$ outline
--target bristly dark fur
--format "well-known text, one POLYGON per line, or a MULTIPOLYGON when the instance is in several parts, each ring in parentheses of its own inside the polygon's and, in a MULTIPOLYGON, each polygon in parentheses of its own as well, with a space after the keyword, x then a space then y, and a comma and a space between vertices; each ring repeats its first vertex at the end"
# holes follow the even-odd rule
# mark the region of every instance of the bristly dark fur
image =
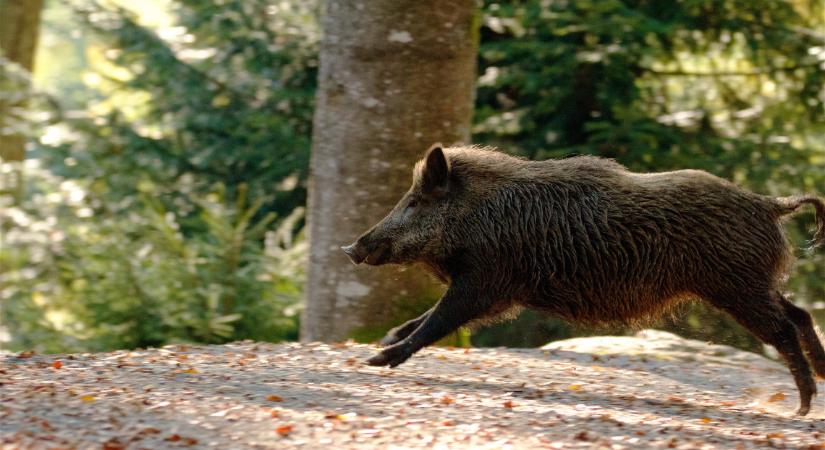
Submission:
POLYGON ((703 172, 690 170, 656 174, 633 174, 615 162, 588 156, 538 162, 515 159, 496 152, 465 149, 447 149, 455 201, 446 216, 443 260, 427 261, 453 277, 467 271, 466 267, 484 267, 483 278, 478 280, 512 301, 557 314, 572 321, 596 324, 619 321, 628 322, 656 313, 674 301, 692 296, 725 298, 728 291, 775 290, 792 256, 777 220, 787 210, 771 198, 753 194, 703 172))
POLYGON ((764 342, 775 346, 788 362, 802 396, 800 414, 807 413, 815 388, 810 367, 825 378, 825 354, 808 313, 791 304, 779 291, 792 259, 792 252, 779 222, 805 203, 815 206, 817 229, 812 242, 814 246, 825 244, 825 202, 814 196, 775 198, 755 194, 703 171, 685 170, 661 173, 632 173, 614 161, 592 157, 575 157, 561 160, 529 161, 486 149, 470 147, 433 148, 415 168, 412 188, 386 219, 352 245, 359 252, 370 255, 374 264, 420 262, 451 285, 444 297, 430 312, 391 331, 383 342, 392 345, 370 361, 374 364, 397 365, 419 349, 458 326, 471 322, 487 322, 514 308, 530 307, 585 324, 630 323, 656 317, 687 298, 697 298, 729 313, 764 342), (430 193, 432 184, 444 187, 436 196, 430 193))

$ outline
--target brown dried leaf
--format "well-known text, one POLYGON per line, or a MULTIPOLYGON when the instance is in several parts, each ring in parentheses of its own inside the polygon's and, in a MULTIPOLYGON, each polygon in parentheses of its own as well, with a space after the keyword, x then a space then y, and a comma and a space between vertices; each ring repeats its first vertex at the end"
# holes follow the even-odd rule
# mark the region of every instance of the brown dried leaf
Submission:
POLYGON ((288 425, 284 425, 277 427, 275 431, 281 436, 285 436, 289 434, 293 431, 293 425, 289 424, 288 425))
POLYGON ((590 440, 590 436, 589 436, 587 431, 586 430, 578 433, 573 437, 577 440, 585 441, 589 441, 590 440))
POLYGON ((780 392, 776 392, 778 393, 775 393, 769 397, 768 402, 776 402, 785 400, 786 397, 784 393, 780 392))
POLYGON ((281 397, 277 395, 270 395, 266 397, 268 401, 277 402, 282 402, 284 399, 281 397))
POLYGON ((102 444, 102 449, 105 450, 122 450, 126 448, 126 445, 121 442, 116 438, 113 438, 102 444))

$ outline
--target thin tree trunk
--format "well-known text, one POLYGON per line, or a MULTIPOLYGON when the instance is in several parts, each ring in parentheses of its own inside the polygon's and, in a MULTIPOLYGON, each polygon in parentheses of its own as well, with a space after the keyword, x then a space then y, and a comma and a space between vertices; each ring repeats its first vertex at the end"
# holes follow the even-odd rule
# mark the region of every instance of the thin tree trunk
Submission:
POLYGON ((476 72, 477 34, 477 13, 474 0, 423 0, 413 1, 391 0, 329 0, 326 4, 320 62, 319 88, 314 123, 309 206, 310 259, 301 334, 302 341, 319 340, 332 341, 350 338, 371 340, 409 314, 436 300, 441 290, 428 275, 414 268, 352 266, 338 246, 349 243, 385 215, 410 185, 412 165, 434 141, 449 144, 469 141, 476 72))
MULTIPOLYGON (((20 65, 30 73, 33 69, 33 65, 39 32, 43 0, 0 0, 0 50, 5 58, 20 65)), ((11 108, 21 106, 6 104, 0 100, 0 158, 6 161, 22 161, 24 157, 25 140, 23 136, 4 132, 2 126, 4 117, 8 114, 11 108)))

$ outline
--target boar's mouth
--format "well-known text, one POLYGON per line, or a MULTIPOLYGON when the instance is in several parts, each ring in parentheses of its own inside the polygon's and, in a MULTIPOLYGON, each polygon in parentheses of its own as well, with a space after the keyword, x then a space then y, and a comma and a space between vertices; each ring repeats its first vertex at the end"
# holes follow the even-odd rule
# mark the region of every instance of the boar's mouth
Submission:
POLYGON ((369 265, 380 265, 386 263, 389 258, 390 254, 390 246, 380 246, 375 249, 364 258, 363 262, 369 265))

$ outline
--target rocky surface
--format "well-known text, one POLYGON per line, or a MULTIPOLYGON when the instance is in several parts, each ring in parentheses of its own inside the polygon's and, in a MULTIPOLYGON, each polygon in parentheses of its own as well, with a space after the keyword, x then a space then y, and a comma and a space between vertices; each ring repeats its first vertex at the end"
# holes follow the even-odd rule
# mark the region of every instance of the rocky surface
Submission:
POLYGON ((825 449, 825 404, 819 397, 810 415, 802 419, 793 415, 798 399, 790 374, 778 363, 727 347, 686 340, 666 333, 646 331, 635 337, 584 338, 557 342, 540 349, 426 349, 396 369, 368 367, 361 362, 377 350, 374 346, 350 344, 267 344, 246 342, 217 346, 173 346, 157 349, 96 354, 58 355, 7 354, 0 356, 0 447, 48 449, 270 448, 387 449, 418 448, 444 449, 599 448, 758 448, 763 447, 825 449))

